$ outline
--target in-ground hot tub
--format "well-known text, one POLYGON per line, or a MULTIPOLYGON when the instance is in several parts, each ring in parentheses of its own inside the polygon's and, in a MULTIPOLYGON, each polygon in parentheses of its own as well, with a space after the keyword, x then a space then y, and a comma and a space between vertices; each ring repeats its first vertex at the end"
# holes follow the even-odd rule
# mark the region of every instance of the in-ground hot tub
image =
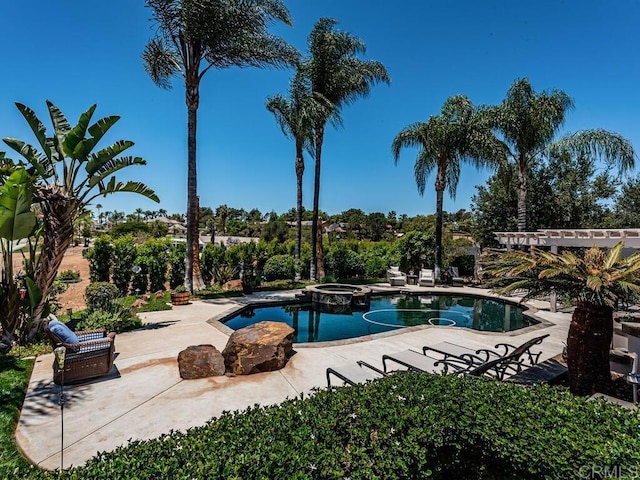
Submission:
POLYGON ((367 287, 354 285, 329 283, 329 284, 314 285, 305 287, 302 293, 304 297, 309 299, 313 304, 330 308, 339 308, 360 310, 370 308, 371 289, 367 287))

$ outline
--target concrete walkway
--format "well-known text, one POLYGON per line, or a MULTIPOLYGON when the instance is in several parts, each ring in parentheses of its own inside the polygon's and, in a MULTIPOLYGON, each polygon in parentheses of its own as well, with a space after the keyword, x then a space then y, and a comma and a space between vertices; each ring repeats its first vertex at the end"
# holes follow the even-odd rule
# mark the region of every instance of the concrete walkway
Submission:
MULTIPOLYGON (((570 319, 569 314, 545 312, 549 305, 539 301, 533 305, 541 309, 535 314, 544 324, 505 334, 479 332, 461 328, 422 326, 365 338, 354 342, 320 346, 294 345, 296 352, 285 368, 280 371, 233 378, 224 376, 197 380, 181 380, 177 364, 178 353, 190 345, 213 344, 222 352, 228 337, 223 328, 217 328, 206 321, 236 309, 249 301, 248 297, 196 302, 166 311, 142 314, 144 329, 117 335, 116 341, 117 357, 113 374, 82 385, 65 387, 66 402, 64 412, 64 468, 82 465, 99 451, 110 451, 130 440, 152 439, 172 430, 183 430, 202 424, 225 411, 243 409, 256 403, 264 405, 278 403, 287 398, 310 392, 313 387, 326 387, 326 368, 362 359, 380 367, 382 355, 444 341, 449 341, 474 348, 491 347, 499 342, 518 344, 544 333, 551 334, 539 347, 543 352, 541 360, 560 354, 566 340, 570 319)), ((31 462, 47 469, 59 468, 61 461, 61 410, 58 404, 60 388, 52 383, 53 354, 39 356, 36 360, 16 432, 17 445, 31 462)), ((465 288, 429 288, 448 294, 461 292, 477 295, 487 291, 465 288)), ((295 292, 256 294, 262 300, 279 300, 292 297, 295 292)), ((419 287, 402 288, 417 291, 419 287)))

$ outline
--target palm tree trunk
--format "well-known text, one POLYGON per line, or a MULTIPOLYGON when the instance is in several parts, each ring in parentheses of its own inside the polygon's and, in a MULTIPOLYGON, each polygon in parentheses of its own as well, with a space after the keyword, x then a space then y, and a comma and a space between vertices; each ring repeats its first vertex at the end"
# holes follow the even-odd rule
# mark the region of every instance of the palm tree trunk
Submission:
POLYGON ((314 194, 313 205, 313 211, 311 243, 312 256, 310 268, 310 280, 317 280, 317 259, 317 241, 318 227, 319 205, 320 174, 321 170, 321 155, 324 130, 324 125, 320 125, 316 127, 315 142, 316 147, 315 160, 314 194))
POLYGON ((195 238, 194 233, 194 226, 196 218, 197 200, 197 173, 196 150, 197 118, 197 111, 199 104, 199 92, 197 80, 192 77, 187 76, 186 85, 186 99, 188 118, 188 159, 187 213, 186 218, 187 227, 186 236, 185 277, 185 286, 188 291, 193 292, 194 254, 195 254, 194 245, 195 238))
POLYGON ((446 185, 446 181, 444 177, 444 172, 446 168, 440 168, 439 166, 437 173, 435 186, 436 192, 436 208, 435 231, 435 265, 434 272, 436 280, 440 280, 441 276, 442 258, 442 242, 443 220, 443 196, 446 185))
POLYGON ((609 352, 613 334, 613 309, 607 306, 595 305, 588 302, 578 302, 573 314, 567 341, 567 360, 570 391, 577 395, 590 395, 596 392, 607 392, 611 380, 609 358, 609 352))
POLYGON ((324 259, 323 246, 323 237, 322 220, 318 218, 317 239, 317 276, 320 280, 325 277, 324 259))
POLYGON ((44 225, 45 225, 43 242, 48 248, 42 249, 36 279, 36 283, 42 294, 42 299, 33 311, 34 326, 38 324, 46 302, 46 298, 67 250, 73 241, 74 231, 74 225, 79 205, 76 199, 70 198, 54 186, 53 188, 37 189, 34 198, 39 201, 42 209, 44 225))
POLYGON ((193 262, 192 281, 193 291, 203 290, 205 288, 205 284, 202 275, 200 264, 199 239, 199 224, 200 220, 199 209, 199 195, 196 194, 195 220, 193 226, 193 233, 194 237, 193 248, 193 262))
POLYGON ((302 202, 303 198, 302 185, 304 169, 303 147, 301 142, 297 141, 296 144, 296 162, 295 167, 297 183, 297 198, 296 207, 297 211, 296 226, 296 239, 294 255, 295 260, 300 260, 302 228, 302 202))
POLYGON ((527 207, 526 203, 527 189, 527 170, 526 161, 524 158, 520 158, 518 165, 518 183, 517 202, 518 218, 517 222, 518 232, 526 232, 526 227, 527 207))

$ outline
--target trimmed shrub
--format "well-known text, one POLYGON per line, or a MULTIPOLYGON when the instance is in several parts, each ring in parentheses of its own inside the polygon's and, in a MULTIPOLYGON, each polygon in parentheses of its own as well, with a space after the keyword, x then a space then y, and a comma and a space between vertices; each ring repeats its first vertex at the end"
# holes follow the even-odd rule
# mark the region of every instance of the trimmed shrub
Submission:
POLYGON ((289 255, 275 255, 267 260, 264 266, 264 274, 267 281, 278 280, 293 280, 295 273, 294 265, 295 267, 294 258, 289 255))
POLYGON ((113 257, 113 247, 111 243, 111 237, 107 235, 101 235, 94 241, 94 245, 87 250, 86 256, 89 260, 90 282, 108 282, 110 279, 110 273, 113 257))
POLYGON ((210 241, 203 250, 201 261, 201 270, 204 281, 206 285, 210 285, 214 280, 218 281, 215 274, 218 267, 225 263, 226 248, 222 242, 218 244, 210 241))
POLYGON ((225 413, 218 419, 185 432, 173 431, 153 440, 134 441, 112 452, 100 453, 84 466, 67 470, 38 472, 43 478, 129 478, 146 479, 169 478, 246 478, 301 479, 324 478, 439 479, 561 479, 600 478, 593 471, 617 472, 616 477, 633 478, 640 464, 640 419, 636 413, 602 401, 590 401, 572 396, 565 388, 542 386, 529 388, 478 378, 408 373, 388 377, 363 385, 318 391, 312 397, 289 399, 278 405, 249 407, 245 412, 225 413))
MULTIPOLYGON (((172 290, 184 284, 186 267, 185 265, 186 251, 186 244, 182 243, 179 243, 169 251, 168 263, 170 268, 169 271, 169 285, 172 290)), ((211 281, 205 278, 204 269, 201 269, 205 283, 207 284, 211 281)))
POLYGON ((113 282, 118 289, 121 296, 126 296, 129 292, 129 287, 133 273, 132 269, 137 253, 135 239, 132 235, 126 235, 113 240, 113 271, 112 276, 113 282))
POLYGON ((81 279, 80 272, 76 270, 65 270, 58 273, 56 278, 60 281, 70 283, 78 283, 81 279))
POLYGON ((342 279, 352 278, 360 275, 364 275, 365 271, 364 263, 359 254, 349 248, 344 244, 341 243, 335 248, 329 251, 325 258, 325 263, 328 275, 342 279))
POLYGON ((107 282, 96 282, 88 285, 85 292, 86 303, 89 309, 98 309, 107 307, 120 296, 116 286, 107 282))

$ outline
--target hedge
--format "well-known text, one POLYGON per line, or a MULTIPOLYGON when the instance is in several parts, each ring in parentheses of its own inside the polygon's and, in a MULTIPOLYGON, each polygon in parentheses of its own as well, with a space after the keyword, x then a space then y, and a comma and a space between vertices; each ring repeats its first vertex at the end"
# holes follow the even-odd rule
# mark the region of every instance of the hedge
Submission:
MULTIPOLYGON (((640 419, 636 413, 602 401, 590 401, 572 396, 565 388, 544 386, 528 388, 478 378, 416 374, 398 374, 364 385, 319 391, 311 397, 290 399, 279 405, 265 407, 255 406, 242 412, 225 413, 218 419, 185 432, 173 431, 150 441, 135 441, 112 452, 99 454, 82 467, 63 472, 59 478, 111 479, 116 478, 156 479, 160 478, 265 479, 360 478, 387 479, 539 479, 599 478, 593 472, 614 472, 622 478, 632 478, 640 464, 640 419)), ((42 478, 58 478, 58 473, 40 471, 42 478)))

